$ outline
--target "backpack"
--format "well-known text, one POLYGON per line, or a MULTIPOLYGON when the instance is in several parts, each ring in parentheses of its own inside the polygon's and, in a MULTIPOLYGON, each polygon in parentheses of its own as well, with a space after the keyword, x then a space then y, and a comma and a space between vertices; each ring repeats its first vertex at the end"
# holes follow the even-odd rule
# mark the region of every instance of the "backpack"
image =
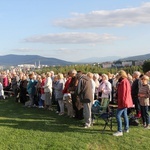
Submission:
POLYGON ((129 120, 129 125, 134 126, 138 126, 139 124, 139 120, 137 118, 133 117, 132 116, 129 120))
POLYGON ((99 100, 95 100, 94 104, 93 104, 91 109, 92 113, 99 113, 99 112, 101 108, 100 105, 101 107, 99 100))

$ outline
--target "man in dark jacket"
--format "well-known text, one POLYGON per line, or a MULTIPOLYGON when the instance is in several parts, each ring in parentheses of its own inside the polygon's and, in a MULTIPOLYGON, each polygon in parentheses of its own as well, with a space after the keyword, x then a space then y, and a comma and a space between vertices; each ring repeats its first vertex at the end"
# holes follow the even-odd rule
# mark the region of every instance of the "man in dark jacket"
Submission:
POLYGON ((141 117, 140 105, 138 97, 139 86, 140 84, 139 85, 139 80, 140 72, 136 71, 133 73, 134 82, 133 80, 131 91, 133 103, 135 104, 136 115, 134 116, 138 118, 141 117))
POLYGON ((85 75, 81 75, 80 73, 79 77, 78 75, 79 81, 77 89, 77 92, 79 96, 81 103, 83 103, 83 108, 85 123, 85 128, 87 128, 91 126, 91 108, 93 100, 92 87, 92 83, 89 77, 85 75))
POLYGON ((71 95, 72 102, 73 108, 75 114, 75 118, 78 119, 82 119, 82 116, 80 114, 76 105, 77 99, 76 88, 77 90, 78 80, 76 76, 77 72, 77 71, 73 69, 73 70, 70 71, 70 74, 71 80, 68 87, 68 91, 71 95))

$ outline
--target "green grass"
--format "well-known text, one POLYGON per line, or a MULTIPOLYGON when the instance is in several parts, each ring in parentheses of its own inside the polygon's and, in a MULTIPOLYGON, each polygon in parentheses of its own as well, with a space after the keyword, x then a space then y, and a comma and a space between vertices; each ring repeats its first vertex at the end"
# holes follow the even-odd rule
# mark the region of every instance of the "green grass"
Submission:
POLYGON ((81 125, 84 120, 80 121, 64 116, 59 116, 53 112, 47 110, 35 108, 24 108, 20 103, 16 103, 11 99, 9 99, 4 101, 0 101, 0 150, 124 150, 128 149, 132 150, 146 150, 150 149, 150 130, 146 130, 140 126, 134 127, 130 127, 130 133, 126 133, 123 137, 113 137, 112 135, 116 130, 116 123, 114 118, 113 130, 115 131, 110 131, 108 127, 107 127, 105 132, 102 135, 103 124, 104 126, 104 121, 99 118, 98 124, 88 129, 84 129, 81 125))

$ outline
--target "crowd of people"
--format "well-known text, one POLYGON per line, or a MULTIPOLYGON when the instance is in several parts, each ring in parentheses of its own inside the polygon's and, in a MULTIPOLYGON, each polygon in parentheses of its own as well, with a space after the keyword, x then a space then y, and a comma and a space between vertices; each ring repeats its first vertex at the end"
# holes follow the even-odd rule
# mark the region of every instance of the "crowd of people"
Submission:
POLYGON ((92 113, 91 109, 93 104, 96 99, 102 104, 108 103, 117 104, 118 108, 116 113, 117 127, 117 132, 112 135, 117 136, 122 136, 124 132, 129 132, 129 126, 128 109, 134 107, 135 111, 135 117, 142 118, 143 124, 144 129, 150 129, 149 109, 150 95, 150 71, 145 74, 142 74, 138 71, 134 71, 133 75, 127 74, 124 70, 120 70, 117 74, 101 74, 88 72, 86 74, 74 69, 65 74, 59 73, 55 75, 53 71, 50 71, 46 73, 38 74, 34 72, 29 73, 17 72, 15 71, 7 73, 5 71, 0 73, 0 98, 5 99, 6 94, 12 91, 13 96, 16 102, 20 102, 26 107, 34 107, 46 109, 52 111, 56 111, 57 115, 63 116, 66 112, 69 117, 80 119, 84 119, 84 128, 89 128, 92 124, 92 113), (124 131, 122 125, 122 116, 124 119, 124 131))

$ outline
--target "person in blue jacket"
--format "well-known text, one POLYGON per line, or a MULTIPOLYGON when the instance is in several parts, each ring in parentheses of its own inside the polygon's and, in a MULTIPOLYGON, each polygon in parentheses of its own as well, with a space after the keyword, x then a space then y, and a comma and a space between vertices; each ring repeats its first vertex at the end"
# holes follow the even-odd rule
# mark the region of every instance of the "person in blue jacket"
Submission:
POLYGON ((29 81, 27 85, 27 91, 29 95, 30 102, 29 107, 33 107, 34 103, 34 99, 35 91, 36 87, 35 89, 36 82, 37 83, 33 78, 34 75, 32 74, 33 73, 29 74, 29 81))

